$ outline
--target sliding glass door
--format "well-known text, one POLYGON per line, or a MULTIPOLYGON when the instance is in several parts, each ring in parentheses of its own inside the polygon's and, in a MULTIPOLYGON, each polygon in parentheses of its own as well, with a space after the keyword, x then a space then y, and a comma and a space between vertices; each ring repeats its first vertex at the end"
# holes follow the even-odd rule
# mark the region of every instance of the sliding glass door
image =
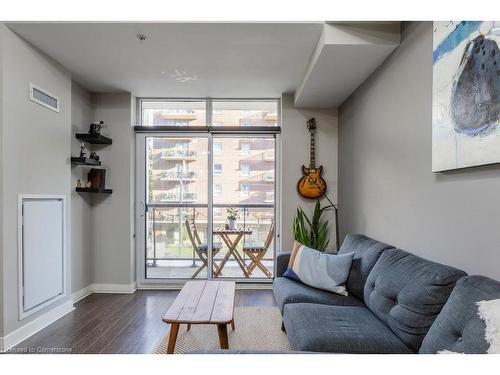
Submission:
POLYGON ((136 135, 137 179, 137 222, 138 274, 140 283, 183 282, 190 279, 232 279, 242 281, 269 281, 273 278, 278 228, 276 210, 277 133, 263 131, 257 132, 251 126, 271 126, 277 122, 277 114, 269 110, 267 101, 256 109, 247 103, 224 102, 210 103, 210 110, 203 109, 199 102, 156 102, 144 104, 141 114, 142 121, 149 126, 136 135), (204 116, 217 126, 201 131, 204 116), (197 122, 195 131, 190 131, 189 124, 197 122), (238 126, 241 130, 224 130, 238 126))

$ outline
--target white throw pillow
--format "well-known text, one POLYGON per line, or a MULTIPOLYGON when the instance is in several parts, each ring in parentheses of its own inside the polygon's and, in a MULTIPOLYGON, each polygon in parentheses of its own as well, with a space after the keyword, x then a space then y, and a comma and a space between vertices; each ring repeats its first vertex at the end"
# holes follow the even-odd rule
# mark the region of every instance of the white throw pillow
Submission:
POLYGON ((495 300, 483 301, 477 302, 478 308, 478 314, 480 318, 484 321, 486 326, 485 335, 485 339, 490 345, 487 354, 500 354, 500 299, 495 300))
POLYGON ((309 286, 346 296, 348 295, 345 285, 350 272, 354 253, 342 254, 337 255, 324 253, 297 243, 292 252, 289 266, 284 275, 284 276, 301 282, 309 286))

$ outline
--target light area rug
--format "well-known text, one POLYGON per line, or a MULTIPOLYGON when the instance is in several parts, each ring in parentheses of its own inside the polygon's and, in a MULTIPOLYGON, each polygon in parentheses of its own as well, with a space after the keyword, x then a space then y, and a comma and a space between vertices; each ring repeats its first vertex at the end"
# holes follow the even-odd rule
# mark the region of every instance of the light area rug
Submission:
MULTIPOLYGON (((235 331, 228 324, 228 333, 229 349, 246 350, 257 350, 279 352, 286 352, 291 351, 287 336, 281 329, 281 316, 278 307, 235 307, 235 331)), ((188 332, 186 325, 181 325, 179 331, 174 352, 174 354, 188 353, 195 351, 201 351, 220 350, 216 325, 192 325, 188 332)), ((169 331, 167 331, 166 335, 157 346, 154 352, 156 354, 164 354, 167 350, 169 331)))

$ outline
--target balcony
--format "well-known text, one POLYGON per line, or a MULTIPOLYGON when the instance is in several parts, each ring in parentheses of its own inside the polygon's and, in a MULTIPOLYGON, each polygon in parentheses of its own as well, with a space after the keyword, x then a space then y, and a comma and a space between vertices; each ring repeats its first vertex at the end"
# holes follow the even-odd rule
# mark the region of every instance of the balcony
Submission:
POLYGON ((274 150, 270 150, 268 151, 264 151, 262 154, 262 159, 268 161, 274 161, 275 157, 275 153, 274 150))
POLYGON ((163 173, 159 175, 158 179, 161 181, 177 181, 190 182, 197 181, 197 177, 195 172, 189 172, 185 173, 179 172, 169 172, 167 173, 163 173))
POLYGON ((180 193, 163 193, 158 195, 157 197, 157 201, 161 202, 172 203, 182 202, 186 203, 195 202, 196 200, 196 193, 185 192, 181 195, 180 193))
POLYGON ((274 192, 266 192, 266 196, 265 197, 264 202, 269 203, 275 202, 274 201, 274 192))
POLYGON ((162 150, 161 153, 160 157, 163 159, 168 160, 178 160, 195 161, 197 158, 197 154, 195 151, 189 150, 162 150))
POLYGON ((273 183, 274 181, 274 172, 254 173, 250 172, 249 171, 247 175, 245 170, 245 174, 241 174, 241 178, 240 182, 242 182, 250 184, 269 183, 273 183))
POLYGON ((274 247, 273 240, 269 237, 274 219, 274 207, 269 205, 255 206, 242 205, 237 208, 237 228, 235 234, 228 234, 225 238, 229 238, 234 241, 238 238, 232 255, 223 264, 223 259, 231 251, 220 232, 227 224, 225 207, 219 207, 221 215, 214 216, 213 227, 214 232, 212 236, 208 236, 208 209, 202 208, 156 207, 147 210, 147 278, 166 279, 170 278, 183 279, 190 279, 197 273, 196 278, 202 279, 207 277, 207 267, 196 273, 203 263, 195 249, 198 243, 206 244, 210 238, 219 245, 213 259, 214 263, 222 267, 220 273, 211 277, 225 279, 231 278, 262 279, 268 280, 272 277, 274 261, 274 247), (260 264, 267 270, 265 274, 261 267, 252 267, 252 259, 242 250, 245 245, 259 244, 267 248, 260 264), (186 222, 190 223, 189 230, 186 222), (247 271, 246 275, 243 269, 247 271), (234 253, 238 254, 237 258, 234 253))

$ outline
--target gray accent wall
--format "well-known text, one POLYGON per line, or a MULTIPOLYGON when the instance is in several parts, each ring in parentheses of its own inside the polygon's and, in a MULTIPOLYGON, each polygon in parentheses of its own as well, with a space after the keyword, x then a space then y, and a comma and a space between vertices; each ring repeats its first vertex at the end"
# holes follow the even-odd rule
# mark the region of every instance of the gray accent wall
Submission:
POLYGON ((70 248, 71 188, 70 183, 71 173, 69 156, 71 152, 71 81, 70 74, 53 60, 41 53, 0 23, 2 34, 2 101, 3 105, 2 112, 2 154, 3 198, 0 215, 3 219, 2 247, 3 251, 3 320, 5 336, 57 306, 71 299, 71 265, 70 248), (18 194, 57 194, 66 196, 66 211, 67 225, 66 232, 68 247, 65 256, 66 266, 67 294, 65 298, 21 321, 18 315, 18 207, 18 194), (30 81, 59 97, 60 103, 60 113, 54 112, 29 100, 29 85, 30 81))
POLYGON ((500 280, 500 202, 497 197, 500 190, 500 166, 481 167, 444 173, 431 173, 432 69, 432 22, 403 23, 401 45, 368 80, 339 108, 339 203, 341 211, 341 237, 348 233, 362 233, 434 261, 445 263, 462 269, 471 274, 481 274, 500 280))
MULTIPOLYGON (((290 252, 293 244, 292 223, 298 206, 302 207, 310 216, 314 208, 315 200, 302 198, 297 191, 297 184, 302 175, 301 165, 309 166, 310 149, 309 145, 310 137, 305 122, 312 117, 316 118, 317 128, 315 141, 316 149, 316 164, 324 167, 323 176, 327 184, 327 194, 333 202, 337 202, 338 115, 336 109, 309 109, 295 108, 293 95, 282 95, 282 103, 281 166, 281 222, 282 248, 276 251, 290 252)), ((324 217, 330 221, 330 249, 335 249, 335 224, 333 212, 325 213, 324 217)), ((322 206, 329 204, 326 200, 322 198, 322 206)))
MULTIPOLYGON (((86 166, 72 166, 71 171, 71 206, 72 260, 72 292, 76 292, 87 287, 92 283, 91 278, 92 263, 93 259, 91 229, 92 199, 91 195, 78 193, 74 190, 79 178, 84 184, 87 179, 87 174, 90 168, 86 166)), ((89 125, 93 120, 93 111, 91 99, 91 94, 76 83, 72 81, 71 94, 71 102, 72 106, 71 113, 71 155, 78 156, 80 151, 80 143, 74 136, 75 133, 88 133, 89 125)), ((89 156, 93 146, 87 145, 87 157, 89 156)))
POLYGON ((95 121, 103 120, 106 125, 101 132, 113 139, 113 144, 97 151, 102 160, 102 166, 106 168, 106 185, 114 190, 111 195, 96 196, 92 198, 93 202, 91 224, 93 257, 92 268, 92 279, 95 284, 132 284, 135 280, 135 243, 133 230, 134 226, 134 213, 133 204, 135 200, 133 186, 134 173, 133 162, 134 135, 131 121, 135 104, 130 93, 121 94, 92 94, 93 117, 95 121))

